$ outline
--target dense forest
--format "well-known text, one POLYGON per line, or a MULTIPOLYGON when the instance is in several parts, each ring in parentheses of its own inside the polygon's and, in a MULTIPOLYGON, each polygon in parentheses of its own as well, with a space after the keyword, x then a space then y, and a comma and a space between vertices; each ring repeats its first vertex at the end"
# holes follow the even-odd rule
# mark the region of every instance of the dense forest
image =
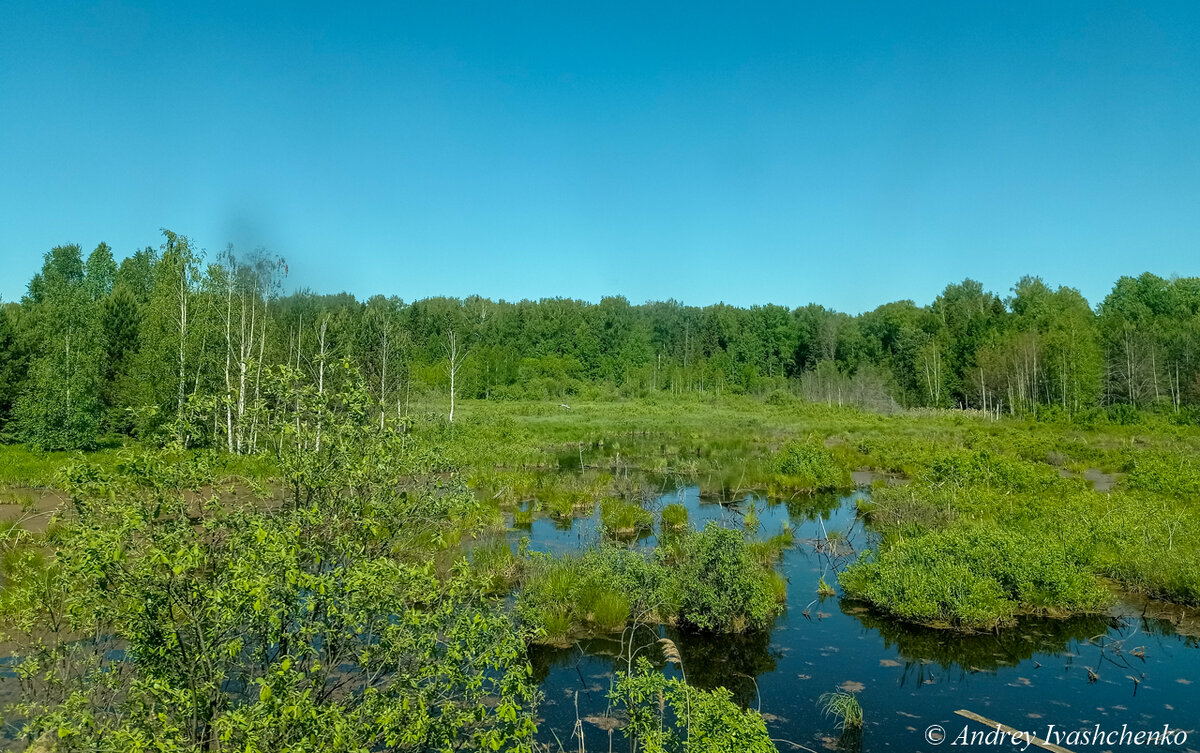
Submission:
POLYGON ((1200 403, 1200 278, 1122 277, 1096 308, 1072 287, 1051 288, 1035 277, 1024 277, 1003 297, 970 280, 950 285, 930 305, 898 300, 854 317, 813 304, 792 310, 778 305, 693 307, 670 301, 633 305, 619 296, 593 303, 559 298, 511 303, 480 298, 433 298, 411 302, 379 294, 363 302, 348 294, 283 293, 288 269, 283 259, 261 250, 242 255, 230 248, 209 258, 184 236, 163 230, 164 242, 117 261, 104 243, 87 254, 76 244, 51 249, 21 301, 4 304, 0 321, 0 437, 46 448, 89 448, 117 436, 175 436, 193 446, 220 446, 237 453, 262 447, 291 402, 337 394, 350 375, 367 385, 379 422, 403 421, 423 395, 492 399, 646 396, 660 392, 767 395, 783 389, 811 400, 885 410, 919 407, 959 408, 1060 420, 1126 420, 1142 409, 1166 412, 1191 422, 1200 403))

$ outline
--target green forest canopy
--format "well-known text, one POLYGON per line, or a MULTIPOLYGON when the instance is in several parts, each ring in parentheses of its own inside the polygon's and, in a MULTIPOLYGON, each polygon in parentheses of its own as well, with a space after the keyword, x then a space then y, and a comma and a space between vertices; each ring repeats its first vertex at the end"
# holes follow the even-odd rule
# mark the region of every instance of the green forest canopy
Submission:
POLYGON ((110 436, 176 434, 190 442, 249 452, 264 442, 263 401, 283 400, 285 389, 332 395, 351 371, 368 384, 380 421, 407 415, 412 397, 453 390, 461 397, 492 399, 643 396, 659 393, 767 394, 783 389, 811 400, 855 404, 874 410, 923 407, 972 409, 1066 419, 1144 409, 1173 412, 1189 420, 1200 403, 1200 278, 1122 277, 1095 309, 1072 287, 1049 288, 1037 277, 1023 277, 1004 299, 971 279, 949 286, 928 306, 899 300, 854 317, 813 304, 792 310, 777 305, 693 307, 670 301, 632 305, 620 296, 593 303, 559 298, 514 302, 436 297, 412 302, 378 294, 363 302, 348 294, 282 293, 287 265, 264 250, 237 256, 231 247, 207 260, 185 236, 164 230, 162 246, 141 250, 117 263, 106 243, 85 256, 78 244, 53 248, 20 303, 5 303, 0 321, 0 437, 48 448, 87 448, 110 436))

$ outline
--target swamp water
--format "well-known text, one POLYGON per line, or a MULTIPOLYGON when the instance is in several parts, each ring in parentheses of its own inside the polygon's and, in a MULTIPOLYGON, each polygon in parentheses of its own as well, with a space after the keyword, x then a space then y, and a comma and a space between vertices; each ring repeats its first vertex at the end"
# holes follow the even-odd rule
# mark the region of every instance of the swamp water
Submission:
MULTIPOLYGON (((1144 607, 1120 599, 1108 614, 1065 619, 1023 618, 1017 624, 994 633, 962 634, 910 626, 843 599, 835 574, 876 541, 856 516, 856 501, 870 495, 866 488, 844 496, 799 497, 787 504, 750 496, 733 505, 701 499, 698 488, 690 485, 662 495, 650 509, 681 502, 688 508, 689 524, 701 529, 709 520, 740 529, 751 508, 760 521, 755 536, 768 539, 790 524, 795 540, 777 567, 789 581, 787 606, 769 632, 717 637, 664 627, 646 628, 633 641, 639 647, 665 635, 677 643, 688 681, 701 687, 726 686, 741 704, 761 710, 780 750, 843 750, 932 750, 925 733, 932 724, 946 729, 945 748, 964 729, 987 733, 988 728, 954 714, 961 708, 1044 738, 1050 724, 1057 730, 1162 730, 1164 725, 1188 731, 1188 741, 1150 749, 1200 751, 1200 640, 1177 631, 1170 621, 1143 617, 1144 607), (841 734, 834 719, 821 714, 819 695, 839 689, 857 692, 866 717, 861 733, 841 734), (822 574, 838 595, 818 598, 817 584, 822 574), (833 550, 821 542, 840 537, 843 543, 833 550)), ((625 668, 620 634, 580 641, 569 648, 534 647, 531 654, 535 677, 544 693, 538 734, 553 749, 578 750, 575 720, 580 719, 587 751, 607 751, 615 722, 606 696, 614 672, 625 668)), ((599 541, 599 513, 567 522, 538 518, 529 526, 510 530, 507 537, 514 548, 525 538, 529 550, 566 554, 599 541)), ((628 544, 646 550, 656 545, 654 534, 628 544)), ((661 650, 652 646, 646 655, 662 668, 661 650)), ((619 732, 612 733, 612 750, 626 749, 619 732)), ((678 677, 679 668, 670 664, 664 671, 678 677)), ((1105 750, 1120 746, 1090 745, 1086 749, 1105 750)))

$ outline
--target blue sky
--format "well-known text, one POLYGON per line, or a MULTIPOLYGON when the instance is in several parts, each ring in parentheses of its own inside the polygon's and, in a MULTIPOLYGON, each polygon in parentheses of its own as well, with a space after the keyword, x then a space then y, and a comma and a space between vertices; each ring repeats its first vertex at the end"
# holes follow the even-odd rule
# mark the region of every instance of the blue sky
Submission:
POLYGON ((121 256, 159 241, 160 226, 190 235, 212 255, 225 246, 266 246, 290 261, 289 287, 418 298, 438 294, 519 298, 628 296, 634 302, 672 297, 692 304, 818 303, 854 313, 900 297, 928 303, 947 283, 970 276, 1003 293, 1024 273, 1077 287, 1095 303, 1121 274, 1200 275, 1200 7, 1198 3, 547 3, 172 3, 14 3, 0 0, 0 298, 18 299, 44 252, 57 243, 111 244, 121 256))

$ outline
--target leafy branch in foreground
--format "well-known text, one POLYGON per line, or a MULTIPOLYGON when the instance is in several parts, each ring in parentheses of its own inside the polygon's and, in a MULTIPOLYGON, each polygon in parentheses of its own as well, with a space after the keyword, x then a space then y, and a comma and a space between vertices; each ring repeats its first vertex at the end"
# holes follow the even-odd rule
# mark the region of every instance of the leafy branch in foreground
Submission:
POLYGON ((306 478, 285 504, 214 483, 203 455, 181 464, 167 453, 130 456, 111 474, 82 464, 70 472, 75 511, 62 525, 53 585, 16 601, 27 606, 13 619, 30 638, 18 670, 24 693, 17 714, 27 722, 22 734, 64 751, 413 751, 458 749, 531 750, 536 697, 520 631, 461 565, 440 574, 431 562, 453 520, 471 519, 468 493, 444 481, 397 491, 397 475, 420 478, 423 468, 381 444, 393 441, 345 420, 340 426, 325 425, 327 454, 295 454, 284 466, 306 478))
POLYGON ((755 753, 775 753, 777 749, 771 740, 762 715, 752 710, 743 710, 735 703, 728 689, 719 687, 709 691, 698 689, 677 678, 668 678, 654 670, 646 657, 639 657, 632 673, 619 672, 608 698, 628 716, 628 723, 622 730, 634 753, 682 753, 689 751, 755 753))

